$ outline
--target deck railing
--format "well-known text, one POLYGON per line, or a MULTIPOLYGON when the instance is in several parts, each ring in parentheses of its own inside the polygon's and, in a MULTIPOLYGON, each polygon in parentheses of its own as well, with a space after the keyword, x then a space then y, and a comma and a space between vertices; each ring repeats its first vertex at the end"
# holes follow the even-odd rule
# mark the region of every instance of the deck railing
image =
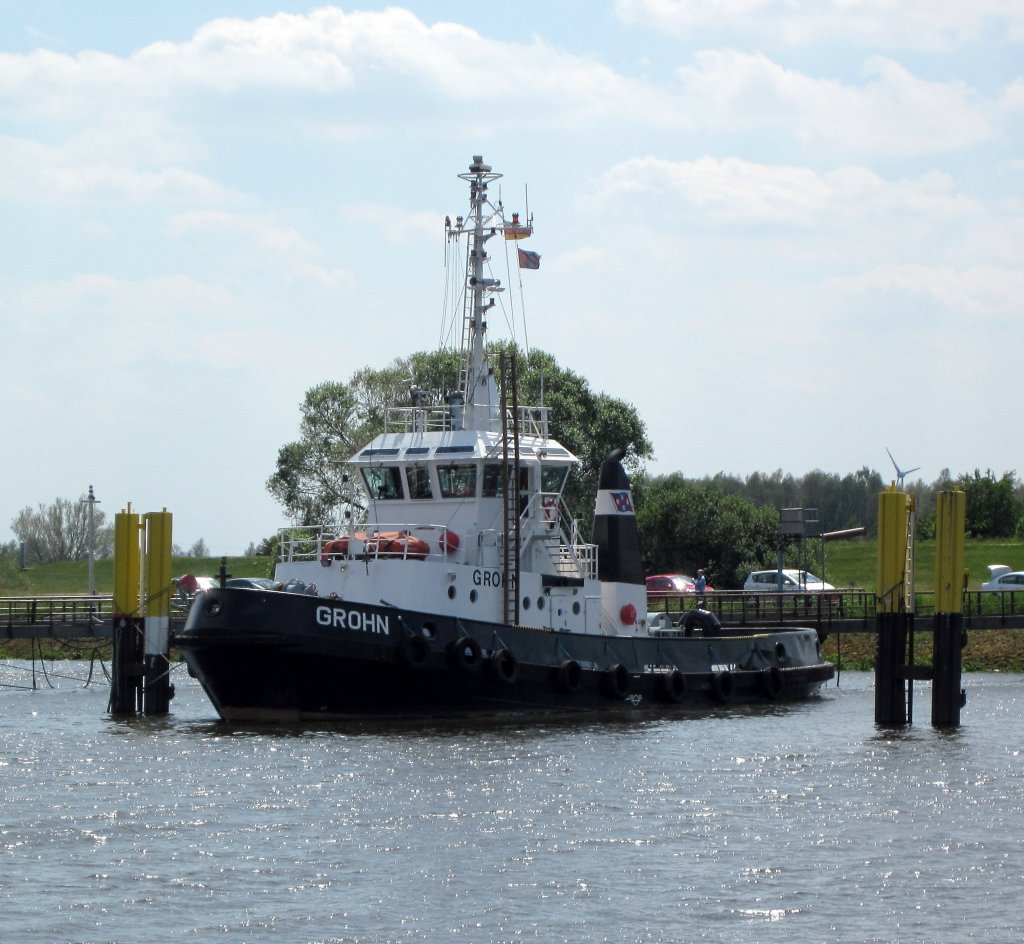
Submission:
MULTIPOLYGON (((386 407, 384 415, 384 432, 391 434, 408 434, 418 432, 446 432, 454 429, 451 407, 439 405, 427 407, 386 407)), ((521 406, 516 412, 518 432, 523 436, 547 440, 549 435, 548 417, 549 407, 521 406)), ((502 415, 499 407, 493 406, 489 410, 488 423, 490 432, 502 432, 502 415)))

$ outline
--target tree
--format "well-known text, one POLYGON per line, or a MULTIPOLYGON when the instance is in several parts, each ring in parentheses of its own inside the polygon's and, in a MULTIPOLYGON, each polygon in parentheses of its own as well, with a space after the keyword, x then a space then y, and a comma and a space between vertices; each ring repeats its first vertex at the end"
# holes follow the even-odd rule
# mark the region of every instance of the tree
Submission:
POLYGON ((309 524, 328 519, 344 498, 342 478, 344 464, 356 449, 355 437, 367 426, 367 419, 351 386, 338 382, 326 382, 308 390, 301 406, 300 441, 287 444, 279 450, 276 470, 267 483, 268 490, 300 524, 309 524))
MULTIPOLYGON (((58 498, 50 505, 41 503, 35 511, 26 505, 11 522, 11 529, 18 541, 25 545, 27 563, 50 563, 58 561, 83 559, 88 556, 89 520, 89 507, 84 496, 78 501, 58 498)), ((94 556, 98 558, 110 556, 113 551, 113 526, 105 526, 105 513, 93 507, 93 520, 95 537, 94 556)))
POLYGON ((7 592, 24 590, 29 583, 19 566, 19 552, 17 543, 13 540, 7 543, 0 544, 0 589, 7 592))
MULTIPOLYGON (((464 358, 454 350, 439 350, 397 359, 383 369, 362 368, 347 382, 328 381, 308 390, 301 407, 300 439, 279 449, 276 472, 268 479, 267 488, 300 525, 330 520, 349 495, 343 479, 347 459, 383 430, 385 407, 409 401, 410 387, 419 387, 426 407, 444 405, 448 391, 456 389, 464 358)), ((536 350, 525 356, 517 351, 518 367, 517 383, 520 405, 543 405, 550 408, 550 434, 581 459, 581 467, 567 486, 567 501, 580 512, 593 505, 601 462, 612 448, 626 448, 626 470, 636 475, 652 449, 644 426, 633 406, 591 390, 585 378, 558 366, 551 355, 536 350)), ((489 348, 495 360, 502 347, 494 344, 489 348)))
POLYGON ((1015 473, 1006 472, 997 480, 990 469, 983 475, 976 468, 972 474, 963 474, 956 479, 956 486, 964 491, 966 510, 966 532, 974 538, 1000 538, 1013 536, 1024 511, 1024 503, 1019 496, 1015 473))
POLYGON ((779 528, 778 510, 765 506, 759 507, 735 495, 726 495, 713 485, 688 481, 678 473, 642 482, 636 493, 637 520, 648 573, 671 572, 692 573, 702 567, 716 589, 739 589, 748 572, 762 567, 766 561, 774 562, 779 528))
POLYGON ((506 349, 515 352, 519 361, 518 396, 520 405, 542 405, 548 408, 551 435, 580 459, 580 464, 567 484, 566 497, 570 507, 582 516, 589 515, 593 507, 601 465, 611 449, 622 448, 626 450, 623 466, 633 481, 641 477, 644 460, 652 454, 653 448, 647 436, 646 427, 633 406, 608 395, 592 391, 586 378, 559 366, 551 354, 535 350, 524 356, 511 345, 506 349))

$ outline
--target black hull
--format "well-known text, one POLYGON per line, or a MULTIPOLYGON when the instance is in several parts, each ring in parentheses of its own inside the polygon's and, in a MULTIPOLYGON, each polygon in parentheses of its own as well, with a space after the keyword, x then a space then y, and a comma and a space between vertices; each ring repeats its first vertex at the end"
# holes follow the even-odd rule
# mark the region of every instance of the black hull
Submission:
POLYGON ((639 711, 712 702, 767 702, 808 697, 834 676, 834 666, 822 660, 813 629, 789 629, 742 635, 639 637, 564 634, 280 592, 226 589, 199 594, 176 644, 223 719, 233 721, 295 721, 374 717, 418 717, 530 711, 554 712, 639 711))

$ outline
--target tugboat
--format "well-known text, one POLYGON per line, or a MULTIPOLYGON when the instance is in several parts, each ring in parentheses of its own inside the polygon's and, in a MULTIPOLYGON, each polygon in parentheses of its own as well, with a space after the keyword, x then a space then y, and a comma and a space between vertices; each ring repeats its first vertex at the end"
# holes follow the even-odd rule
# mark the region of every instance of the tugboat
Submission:
POLYGON ((520 239, 532 232, 532 224, 505 220, 500 201, 492 203, 487 190, 500 176, 477 155, 461 178, 470 185, 468 215, 446 221, 447 238, 467 248, 462 343, 465 362, 458 387, 433 406, 413 387, 409 405, 387 409, 382 433, 349 460, 364 510, 343 525, 284 530, 275 574, 278 590, 220 586, 197 593, 176 644, 224 721, 307 721, 372 716, 416 717, 522 711, 569 712, 667 710, 686 703, 795 699, 809 696, 834 675, 813 628, 775 628, 754 633, 724 630, 709 611, 692 610, 678 628, 649 626, 640 541, 622 449, 608 454, 600 473, 591 541, 584 538, 562 495, 576 457, 550 435, 547 408, 519 406, 511 357, 493 364, 485 349, 486 317, 502 284, 487 274, 488 239, 520 239))

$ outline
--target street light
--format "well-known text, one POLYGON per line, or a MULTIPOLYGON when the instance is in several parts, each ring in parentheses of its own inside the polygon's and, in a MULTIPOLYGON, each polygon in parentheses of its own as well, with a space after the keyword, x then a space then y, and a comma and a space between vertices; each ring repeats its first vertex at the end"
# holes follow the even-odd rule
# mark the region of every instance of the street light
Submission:
POLYGON ((96 591, 94 569, 95 547, 94 505, 100 501, 94 495, 93 487, 90 483, 87 498, 80 500, 88 505, 88 591, 90 595, 95 595, 96 591))

